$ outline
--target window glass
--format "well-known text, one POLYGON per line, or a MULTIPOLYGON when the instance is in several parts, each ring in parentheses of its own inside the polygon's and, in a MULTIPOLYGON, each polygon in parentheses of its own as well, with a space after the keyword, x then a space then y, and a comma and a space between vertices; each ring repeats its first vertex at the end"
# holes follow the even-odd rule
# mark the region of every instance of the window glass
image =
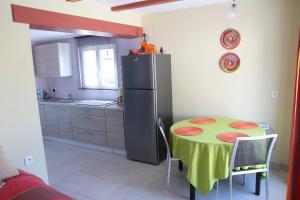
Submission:
POLYGON ((80 55, 81 81, 81 85, 83 88, 100 89, 116 89, 118 85, 117 75, 117 71, 115 53, 115 48, 111 46, 105 45, 101 46, 83 47, 79 49, 80 55))
POLYGON ((100 49, 100 67, 101 65, 100 72, 101 75, 100 78, 101 85, 106 86, 104 87, 112 88, 116 87, 116 75, 115 64, 114 49, 112 48, 108 49, 100 49))
POLYGON ((84 87, 89 88, 95 88, 99 87, 98 75, 97 62, 96 51, 94 50, 87 50, 82 52, 82 62, 83 70, 82 68, 83 73, 84 87))

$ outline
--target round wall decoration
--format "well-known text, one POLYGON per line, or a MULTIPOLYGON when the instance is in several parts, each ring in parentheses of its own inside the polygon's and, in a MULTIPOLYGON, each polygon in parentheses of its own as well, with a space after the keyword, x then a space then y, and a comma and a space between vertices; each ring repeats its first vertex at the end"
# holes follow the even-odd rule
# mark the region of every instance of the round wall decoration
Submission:
POLYGON ((221 57, 219 62, 220 66, 220 67, 223 71, 228 73, 236 71, 239 68, 240 64, 240 59, 236 54, 232 53, 227 53, 225 54, 221 57))
POLYGON ((239 44, 241 39, 238 31, 234 29, 227 29, 221 34, 220 41, 221 45, 226 49, 230 49, 229 50, 236 48, 239 44))

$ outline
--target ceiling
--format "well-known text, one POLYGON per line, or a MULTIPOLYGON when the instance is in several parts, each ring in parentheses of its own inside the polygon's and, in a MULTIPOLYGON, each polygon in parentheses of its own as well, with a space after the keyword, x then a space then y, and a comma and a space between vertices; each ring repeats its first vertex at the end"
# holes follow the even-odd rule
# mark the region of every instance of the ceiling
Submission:
MULTIPOLYGON (((220 3, 229 2, 232 0, 184 0, 180 1, 162 4, 147 7, 134 9, 131 11, 136 12, 142 14, 147 14, 161 12, 173 10, 186 8, 199 6, 220 3)), ((142 0, 86 0, 84 1, 96 2, 101 3, 110 7, 129 3, 138 2, 142 0)))
POLYGON ((80 34, 69 33, 63 32, 46 31, 42 30, 30 29, 30 33, 31 41, 34 42, 41 42, 55 40, 64 39, 68 39, 80 36, 84 36, 80 34))
MULTIPOLYGON (((147 14, 167 11, 186 8, 200 6, 204 5, 222 3, 229 2, 232 0, 184 0, 180 1, 157 5, 141 8, 134 9, 131 11, 136 12, 142 14, 147 14)), ((71 33, 61 32, 48 31, 32 29, 30 31, 31 42, 42 42, 54 40, 64 39, 68 39, 80 36, 84 36, 85 35, 71 33)), ((83 0, 86 1, 100 3, 110 7, 129 3, 138 2, 142 0, 83 0)))

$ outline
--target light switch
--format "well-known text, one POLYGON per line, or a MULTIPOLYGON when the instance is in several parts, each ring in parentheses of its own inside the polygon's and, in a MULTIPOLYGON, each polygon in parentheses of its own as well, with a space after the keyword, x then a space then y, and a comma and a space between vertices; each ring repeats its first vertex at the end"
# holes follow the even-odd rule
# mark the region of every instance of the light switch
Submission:
POLYGON ((272 98, 276 99, 277 97, 278 99, 279 93, 278 91, 272 91, 272 98))

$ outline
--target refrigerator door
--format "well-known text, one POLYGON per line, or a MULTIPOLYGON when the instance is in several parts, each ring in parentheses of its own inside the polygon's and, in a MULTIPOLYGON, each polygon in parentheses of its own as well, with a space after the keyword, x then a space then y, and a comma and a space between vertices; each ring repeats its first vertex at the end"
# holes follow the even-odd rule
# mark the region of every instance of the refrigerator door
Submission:
POLYGON ((125 110, 125 140, 127 155, 129 159, 145 162, 147 163, 158 164, 157 140, 156 117, 156 90, 126 90, 126 88, 124 92, 125 110))
POLYGON ((123 84, 124 89, 156 89, 155 76, 155 67, 154 56, 149 54, 150 55, 139 55, 138 57, 128 56, 122 56, 123 84))

